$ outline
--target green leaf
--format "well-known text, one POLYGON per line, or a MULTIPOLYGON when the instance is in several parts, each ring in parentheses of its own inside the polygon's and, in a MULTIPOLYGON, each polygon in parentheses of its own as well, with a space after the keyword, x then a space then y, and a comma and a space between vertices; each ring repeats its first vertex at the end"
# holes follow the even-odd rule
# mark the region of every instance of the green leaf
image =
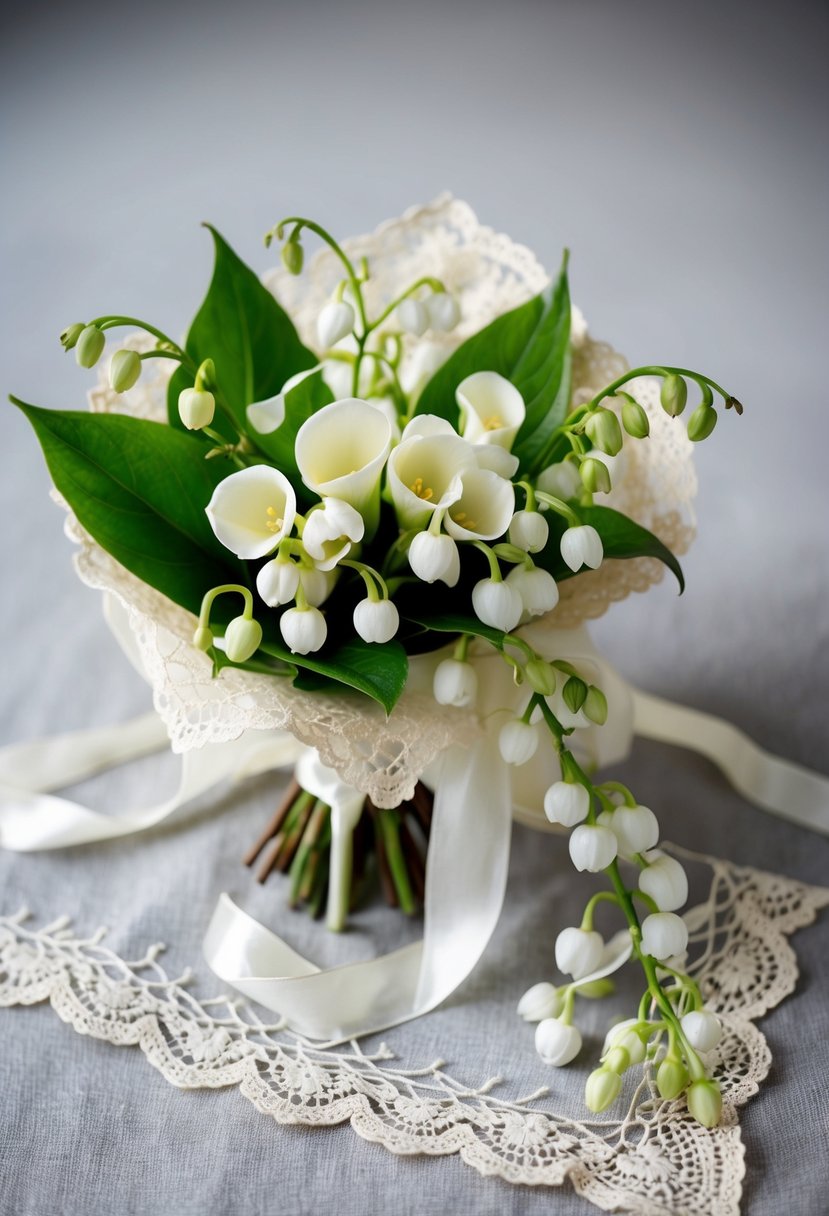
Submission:
POLYGON ((487 370, 497 372, 512 382, 524 397, 527 413, 513 447, 523 470, 532 471, 541 459, 553 432, 566 418, 570 392, 570 306, 566 254, 558 278, 531 300, 496 319, 461 345, 439 369, 425 387, 416 405, 416 414, 429 413, 444 417, 456 427, 460 418, 454 391, 463 379, 475 372, 487 370))
POLYGON ((216 485, 228 474, 226 461, 204 459, 204 446, 192 435, 179 433, 166 425, 125 416, 49 410, 31 406, 12 398, 30 421, 41 444, 52 479, 86 531, 124 567, 182 607, 198 614, 202 597, 210 587, 226 582, 247 582, 244 567, 215 539, 204 509, 216 485))
POLYGON ((295 440, 300 427, 310 416, 334 400, 333 394, 325 382, 321 370, 307 376, 285 395, 285 420, 275 431, 266 435, 254 434, 256 445, 292 482, 299 491, 301 479, 295 458, 295 440))
POLYGON ((502 631, 486 625, 475 617, 451 613, 429 614, 411 613, 404 610, 403 615, 406 619, 430 631, 443 632, 454 634, 469 634, 483 638, 498 648, 502 648, 507 635, 502 631))
MULTIPOLYGON (((408 659, 402 646, 396 640, 381 644, 367 643, 355 637, 324 654, 310 655, 293 654, 286 648, 270 640, 263 642, 261 650, 287 663, 363 693, 375 700, 390 714, 405 686, 408 673, 408 659)), ((318 680, 300 678, 297 686, 317 690, 321 687, 318 680)))
MULTIPOLYGON (((207 358, 213 358, 220 395, 243 432, 247 429, 245 413, 247 405, 276 395, 290 376, 316 365, 317 357, 302 344, 289 317, 251 269, 244 264, 216 230, 206 224, 213 237, 215 248, 215 265, 208 292, 192 324, 185 343, 185 351, 197 365, 207 358)), ((181 369, 172 378, 168 393, 168 412, 172 426, 179 426, 177 403, 179 391, 192 383, 192 377, 181 369)))
MULTIPOLYGON (((627 559, 639 557, 653 557, 661 561, 670 569, 677 579, 681 594, 685 587, 683 571, 677 559, 667 546, 648 530, 623 514, 611 508, 593 505, 578 507, 578 514, 583 523, 592 525, 598 532, 602 540, 605 559, 627 559)), ((565 522, 551 512, 547 517, 550 522, 551 532, 550 541, 543 552, 534 555, 534 562, 551 571, 559 581, 574 575, 561 561, 559 546, 561 534, 566 526, 565 522)))

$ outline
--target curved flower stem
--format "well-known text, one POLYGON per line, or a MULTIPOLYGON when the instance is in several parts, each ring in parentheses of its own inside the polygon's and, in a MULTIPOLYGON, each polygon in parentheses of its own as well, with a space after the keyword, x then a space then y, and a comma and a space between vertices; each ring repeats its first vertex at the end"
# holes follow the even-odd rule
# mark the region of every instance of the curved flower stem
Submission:
POLYGON ((364 339, 370 330, 365 311, 360 279, 352 263, 340 245, 330 233, 317 223, 304 217, 292 216, 283 219, 266 234, 265 243, 269 246, 274 235, 281 241, 283 238, 284 228, 290 224, 296 225, 292 239, 296 239, 303 227, 313 232, 325 243, 329 246, 344 266, 355 300, 361 324, 364 339))
POLYGON ((597 406, 601 401, 614 394, 616 390, 626 383, 641 376, 652 375, 663 377, 667 375, 677 375, 692 380, 699 385, 702 390, 707 385, 719 394, 725 402, 734 401, 734 397, 709 377, 688 369, 664 365, 649 365, 629 370, 603 389, 583 408, 588 412, 597 406))
POLYGON ((435 293, 444 293, 446 289, 444 283, 432 276, 423 276, 416 281, 390 303, 370 326, 371 330, 375 329, 392 314, 401 302, 413 294, 423 286, 430 286, 435 293))
POLYGON ((182 348, 164 333, 155 327, 139 319, 127 316, 117 315, 106 315, 93 320, 89 323, 102 330, 118 327, 135 327, 143 330, 167 345, 184 358, 188 358, 182 348))

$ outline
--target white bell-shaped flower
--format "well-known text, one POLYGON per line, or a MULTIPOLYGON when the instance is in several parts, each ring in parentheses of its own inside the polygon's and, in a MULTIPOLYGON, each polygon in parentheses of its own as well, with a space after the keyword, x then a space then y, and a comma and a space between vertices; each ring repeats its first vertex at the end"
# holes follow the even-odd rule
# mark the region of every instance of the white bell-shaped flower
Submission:
POLYGON ((517 1013, 526 1022, 539 1022, 546 1018, 556 1018, 561 1011, 563 1004, 563 999, 558 988, 548 981, 542 981, 529 988, 522 996, 517 1007, 517 1013))
POLYGON ((275 550, 281 540, 292 531, 296 512, 295 493, 288 479, 279 471, 267 465, 254 465, 230 475, 217 485, 206 508, 206 513, 212 528, 220 542, 240 558, 251 560, 264 557, 275 550))
POLYGON ((426 299, 425 304, 427 310, 429 327, 437 333, 448 332, 455 328, 460 319, 460 309, 457 299, 447 292, 435 292, 426 299))
POLYGON ((264 602, 271 607, 278 607, 292 602, 296 595, 300 580, 300 570, 298 564, 290 559, 277 557, 261 566, 256 578, 257 591, 264 602))
POLYGON ((549 537, 549 525, 540 512, 523 510, 514 514, 509 526, 509 541, 517 547, 530 553, 536 553, 544 549, 549 537))
POLYGON ((363 517, 355 508, 345 501, 332 497, 327 497, 322 506, 314 509, 308 514, 302 534, 302 542, 305 550, 320 570, 331 570, 351 549, 353 545, 363 539, 365 528, 363 517))
POLYGON ((703 1052, 709 1052, 716 1047, 722 1036, 722 1025, 718 1017, 706 1008, 687 1012, 681 1019, 681 1026, 687 1040, 694 1049, 703 1052))
POLYGON ((638 1018, 630 1018, 616 1024, 608 1031, 601 1054, 603 1058, 612 1048, 623 1047, 628 1053, 631 1064, 638 1064, 644 1060, 646 1053, 646 1044, 642 1037, 632 1029, 639 1024, 638 1018))
POLYGON ((488 577, 478 582, 472 590, 472 603, 475 614, 483 623, 509 633, 519 623, 523 610, 523 602, 518 591, 506 581, 498 581, 488 577))
POLYGON ((548 467, 542 471, 537 480, 536 485, 538 489, 556 498, 566 501, 580 497, 582 490, 582 484, 578 469, 573 461, 564 461, 548 467))
POLYGON ((323 306, 319 314, 317 322, 317 334, 320 347, 324 350, 329 349, 353 331, 355 323, 355 315, 353 307, 345 301, 332 301, 323 306))
POLYGON ((440 704, 463 708, 474 704, 477 697, 478 687, 478 677, 473 664, 448 657, 442 661, 435 670, 433 681, 433 693, 436 701, 440 704))
POLYGON ((525 417, 526 411, 525 404, 520 392, 512 383, 498 373, 490 371, 480 371, 466 377, 456 388, 456 400, 462 414, 463 424, 462 432, 465 439, 474 444, 483 443, 496 444, 509 450, 525 417))
POLYGON ((535 1034, 535 1047, 542 1060, 547 1064, 554 1066, 563 1066, 575 1059, 582 1047, 582 1037, 576 1026, 568 1025, 556 1018, 548 1017, 539 1022, 535 1034))
POLYGON ((224 644, 226 656, 233 662, 238 663, 246 662, 256 651, 261 643, 263 634, 261 625, 254 619, 240 615, 229 622, 224 635, 224 644))
POLYGON ((306 608, 291 608, 284 612, 279 622, 282 637, 291 652, 303 655, 318 651, 323 645, 327 636, 327 625, 323 615, 318 608, 310 606, 306 608))
POLYGON ((595 873, 605 869, 617 857, 617 843, 615 835, 610 829, 600 825, 581 824, 575 828, 570 837, 569 850, 572 862, 577 870, 595 873))
POLYGON ((414 336, 419 337, 424 334, 430 323, 429 313, 424 302, 409 297, 400 302, 396 310, 396 320, 401 330, 414 336))
POLYGON ((428 530, 416 535, 411 542, 408 552, 409 563, 414 573, 420 580, 430 584, 440 580, 452 588, 457 584, 460 574, 460 558, 457 545, 453 538, 442 534, 437 536, 428 530))
POLYGON ((576 981, 599 968, 604 950, 604 942, 599 932, 573 927, 564 928, 558 935, 555 944, 555 954, 556 964, 563 973, 571 975, 576 981))
POLYGON ((477 467, 474 450, 452 431, 431 430, 427 433, 413 433, 407 428, 400 443, 392 452, 388 461, 388 484, 400 527, 407 529, 425 527, 435 510, 444 510, 459 500, 463 492, 461 475, 466 471, 477 467))
POLYGON ((315 567, 300 565, 299 578, 303 593, 309 605, 313 607, 319 607, 330 595, 337 581, 339 571, 335 569, 331 571, 323 571, 315 567))
POLYGON ((514 488, 510 482, 491 471, 476 467, 464 471, 461 476, 462 492, 458 500, 449 507, 444 522, 447 533, 458 540, 491 540, 504 536, 514 512, 515 500, 514 488))
POLYGON ((685 922, 673 912, 659 912, 648 915, 642 923, 642 933, 641 948, 643 953, 660 960, 664 960, 683 953, 687 947, 688 931, 685 922))
POLYGON ((611 811, 604 811, 599 817, 599 822, 611 828, 617 838, 620 856, 630 858, 655 846, 659 838, 659 825, 656 817, 650 809, 639 805, 632 807, 622 805, 611 811))
POLYGON ((200 430, 212 423, 215 412, 215 397, 210 391, 193 388, 189 388, 180 392, 178 400, 178 412, 183 425, 189 430, 200 430))
POLYGON ((560 544, 562 558, 568 567, 575 572, 581 569, 583 564, 593 569, 599 568, 603 559, 603 545, 598 532, 590 525, 581 525, 567 528, 562 536, 560 544))
POLYGON ((647 867, 642 870, 639 876, 639 889, 655 902, 660 911, 675 911, 684 905, 688 897, 688 881, 686 873, 680 862, 658 850, 654 850, 646 853, 647 867))
POLYGON ((537 727, 520 719, 514 719, 502 725, 499 735, 499 750, 504 761, 509 764, 519 766, 527 762, 534 756, 539 744, 539 739, 537 727))
POLYGON ((399 627, 399 614, 395 605, 389 599, 375 600, 367 598, 356 604, 353 616, 354 629, 364 641, 371 643, 385 643, 395 636, 399 627))
POLYGON ((557 605, 559 598, 559 590, 554 578, 549 572, 538 567, 525 568, 524 566, 516 566, 507 577, 507 583, 518 591, 522 601, 524 612, 530 616, 539 616, 551 611, 557 605))
POLYGON ((549 821, 568 827, 573 827, 587 819, 590 807, 590 796, 586 788, 581 784, 562 781, 557 781, 550 786, 544 795, 544 812, 549 821))
POLYGON ((357 398, 349 398, 327 405, 313 414, 300 427, 295 443, 295 458, 305 485, 321 497, 334 497, 351 505, 363 516, 369 528, 375 527, 379 509, 379 487, 383 469, 391 447, 392 432, 388 417, 368 403, 357 398))

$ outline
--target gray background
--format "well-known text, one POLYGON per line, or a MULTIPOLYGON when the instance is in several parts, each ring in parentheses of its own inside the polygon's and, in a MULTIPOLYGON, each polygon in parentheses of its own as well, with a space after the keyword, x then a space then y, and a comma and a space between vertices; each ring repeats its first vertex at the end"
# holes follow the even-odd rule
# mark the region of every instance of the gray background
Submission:
MULTIPOLYGON (((681 600, 668 583, 613 610, 594 631, 606 654, 641 686, 727 716, 776 752, 828 772, 825 711, 829 677, 829 612, 827 608, 825 339, 827 320, 825 5, 586 3, 442 5, 148 5, 114 9, 30 4, 5 34, 0 81, 4 129, 2 378, 4 387, 40 404, 80 407, 90 378, 57 345, 57 333, 72 319, 123 308, 179 333, 193 313, 209 274, 209 244, 197 221, 212 220, 259 270, 268 264, 260 236, 284 212, 305 211, 343 234, 362 231, 447 188, 472 202, 483 221, 530 245, 548 266, 570 245, 573 291, 594 329, 637 362, 663 360, 706 370, 746 401, 745 417, 726 416, 700 454, 699 540, 684 562, 689 588, 681 600)), ((593 1210, 568 1191, 529 1192, 479 1178, 457 1160, 399 1160, 343 1129, 315 1132, 274 1127, 235 1094, 178 1094, 132 1053, 81 1039, 41 1008, 2 1015, 2 1214, 361 1211, 478 1213, 593 1210)), ((96 598, 76 581, 36 444, 12 408, 0 410, 4 741, 114 720, 145 708, 147 694, 102 630, 96 598)), ((231 888, 272 923, 279 919, 281 891, 253 892, 236 860, 274 797, 261 781, 200 822, 62 855, 0 858, 3 911, 27 902, 40 916, 72 912, 83 929, 110 922, 115 947, 134 952, 153 939, 169 940, 177 962, 195 961, 205 917, 219 888, 231 888)), ((421 1062, 440 1054, 473 1080, 499 1069, 509 1049, 516 1085, 544 1081, 510 1010, 516 991, 549 968, 552 927, 568 920, 561 842, 517 832, 508 913, 481 967, 447 1009, 398 1034, 398 1046, 421 1062)), ((826 924, 797 937, 802 976, 798 993, 763 1023, 776 1058, 770 1082, 742 1118, 748 1151, 747 1213, 824 1211, 828 991, 826 924)), ((674 749, 638 744, 626 776, 680 843, 818 882, 827 882, 828 843, 746 807, 703 761, 674 749)), ((93 791, 99 805, 148 801, 160 779, 146 763, 93 791)), ((369 913, 352 939, 357 950, 374 921, 369 913)), ((556 1106, 576 1099, 560 1088, 556 1106)))

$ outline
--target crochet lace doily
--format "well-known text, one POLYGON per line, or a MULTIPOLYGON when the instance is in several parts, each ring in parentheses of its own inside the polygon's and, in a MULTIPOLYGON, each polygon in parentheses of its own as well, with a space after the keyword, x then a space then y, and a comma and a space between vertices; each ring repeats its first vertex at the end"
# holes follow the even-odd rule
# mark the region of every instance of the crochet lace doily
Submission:
MULTIPOLYGON (((287 729, 303 742, 317 747, 326 763, 338 770, 345 781, 369 794, 378 806, 395 806, 412 793, 415 782, 450 738, 462 744, 472 740, 479 729, 472 715, 437 707, 432 699, 405 692, 389 721, 363 699, 345 696, 335 698, 298 693, 284 681, 226 668, 217 681, 210 678, 210 661, 190 644, 196 619, 126 572, 69 518, 68 532, 81 546, 75 562, 81 578, 90 586, 112 593, 125 605, 143 666, 153 685, 156 707, 163 718, 176 751, 237 738, 245 729, 287 729)), ((439 338, 447 351, 498 315, 534 295, 549 279, 531 251, 480 225, 467 204, 447 197, 380 227, 374 234, 344 242, 351 255, 370 257, 372 276, 367 285, 369 308, 378 308, 404 284, 424 274, 438 275, 462 301, 463 318, 456 332, 439 338)), ((651 418, 651 436, 645 441, 627 443, 614 471, 614 488, 605 500, 652 530, 677 554, 686 551, 693 537, 692 504, 697 484, 686 432, 660 409, 655 381, 639 380, 632 388, 651 418)), ((659 581, 664 568, 654 558, 610 562, 562 583, 560 603, 548 619, 553 627, 569 628, 601 615, 610 604, 659 581)), ((322 249, 299 279, 275 271, 267 281, 288 307, 306 344, 315 346, 315 319, 342 271, 332 253, 322 249)), ((103 382, 90 396, 93 411, 124 411, 149 419, 166 418, 166 363, 156 359, 135 388, 119 397, 103 382)), ((583 334, 574 351, 574 401, 579 404, 626 369, 626 361, 610 347, 583 334)))
POLYGON ((691 971, 726 1028, 720 1044, 708 1059, 723 1087, 723 1123, 709 1132, 689 1117, 683 1098, 669 1103, 658 1097, 650 1064, 639 1071, 627 1091, 629 1105, 622 1115, 581 1121, 552 1111, 545 1087, 514 1102, 497 1098, 501 1077, 470 1086, 452 1077, 442 1059, 418 1068, 403 1067, 385 1044, 369 1055, 353 1042, 347 1051, 321 1048, 259 1018, 251 1006, 229 998, 197 999, 188 990, 191 974, 169 979, 157 960, 162 947, 153 945, 139 961, 124 961, 102 945, 103 929, 86 939, 73 935, 66 919, 40 929, 26 928, 26 913, 0 919, 0 1005, 19 1007, 49 1000, 60 1018, 81 1033, 121 1046, 136 1045, 170 1083, 183 1089, 236 1087, 258 1110, 280 1123, 321 1127, 348 1122, 359 1135, 399 1154, 456 1154, 480 1173, 523 1184, 557 1186, 569 1179, 576 1191, 603 1210, 635 1211, 641 1216, 738 1216, 745 1156, 736 1114, 767 1075, 772 1060, 765 1038, 753 1023, 793 991, 799 972, 787 936, 812 921, 829 899, 829 891, 722 861, 673 850, 711 866, 709 899, 686 914, 690 932, 691 971))

